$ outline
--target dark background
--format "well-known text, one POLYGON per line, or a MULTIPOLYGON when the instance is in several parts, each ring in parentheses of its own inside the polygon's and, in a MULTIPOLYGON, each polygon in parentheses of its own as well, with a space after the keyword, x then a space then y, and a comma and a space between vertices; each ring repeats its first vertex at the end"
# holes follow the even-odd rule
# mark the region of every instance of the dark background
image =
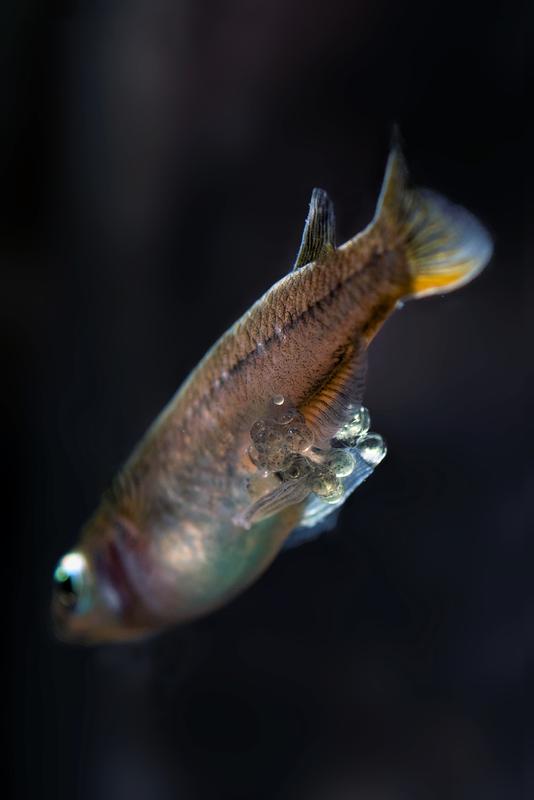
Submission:
POLYGON ((526 559, 526 484, 532 458, 526 439, 526 372, 533 351, 527 337, 527 236, 523 189, 528 149, 522 138, 526 62, 526 5, 507 3, 288 0, 212 2, 145 0, 46 3, 4 2, 0 13, 2 142, 0 152, 2 323, 6 347, 3 461, 10 483, 3 538, 5 654, 4 713, 13 753, 5 763, 17 798, 130 800, 278 798, 282 800, 514 800, 525 796, 526 636, 532 625, 525 594, 532 565, 526 559), (85 650, 57 644, 48 627, 50 577, 55 561, 73 542, 105 485, 142 432, 217 336, 289 267, 296 252, 312 186, 324 186, 336 202, 340 242, 362 229, 373 213, 393 122, 400 123, 413 178, 472 208, 495 235, 495 257, 480 279, 454 295, 410 304, 390 321, 372 346, 366 403, 389 446, 388 459, 346 505, 335 532, 281 556, 256 585, 219 613, 146 644, 85 650))

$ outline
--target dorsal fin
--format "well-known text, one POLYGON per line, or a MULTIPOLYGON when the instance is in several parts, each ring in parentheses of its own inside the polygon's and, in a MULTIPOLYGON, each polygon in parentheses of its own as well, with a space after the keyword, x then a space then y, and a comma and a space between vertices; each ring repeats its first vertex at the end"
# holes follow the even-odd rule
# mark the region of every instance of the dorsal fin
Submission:
POLYGON ((335 217, 333 204, 326 192, 318 188, 314 188, 311 196, 309 212, 307 217, 299 250, 294 266, 297 269, 320 258, 335 249, 335 217))

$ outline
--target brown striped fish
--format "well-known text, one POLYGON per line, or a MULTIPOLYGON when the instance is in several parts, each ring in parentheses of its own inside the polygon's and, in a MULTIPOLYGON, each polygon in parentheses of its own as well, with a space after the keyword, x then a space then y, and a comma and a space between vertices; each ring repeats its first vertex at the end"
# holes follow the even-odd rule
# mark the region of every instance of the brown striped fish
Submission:
POLYGON ((332 525, 338 509, 353 490, 369 475, 386 454, 382 437, 369 431, 369 414, 362 405, 367 347, 388 316, 406 299, 451 291, 467 283, 483 269, 493 252, 489 234, 471 214, 430 191, 410 188, 400 148, 392 147, 375 215, 367 228, 341 246, 335 246, 334 209, 325 191, 314 189, 298 255, 293 270, 273 286, 214 345, 146 433, 81 532, 78 546, 61 559, 54 573, 53 616, 58 635, 65 640, 88 643, 133 639, 203 616, 236 596, 266 569, 281 548, 312 537, 332 525))

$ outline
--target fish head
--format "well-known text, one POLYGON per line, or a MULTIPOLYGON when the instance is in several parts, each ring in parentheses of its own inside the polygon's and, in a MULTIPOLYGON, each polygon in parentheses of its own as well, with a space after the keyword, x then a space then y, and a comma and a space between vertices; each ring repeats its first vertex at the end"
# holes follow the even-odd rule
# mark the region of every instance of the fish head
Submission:
POLYGON ((92 644, 132 640, 142 638, 154 630, 157 624, 140 600, 130 580, 123 550, 125 540, 137 541, 137 532, 133 523, 107 511, 97 514, 87 524, 82 532, 79 545, 60 559, 53 573, 52 616, 55 632, 58 638, 69 643, 92 644))

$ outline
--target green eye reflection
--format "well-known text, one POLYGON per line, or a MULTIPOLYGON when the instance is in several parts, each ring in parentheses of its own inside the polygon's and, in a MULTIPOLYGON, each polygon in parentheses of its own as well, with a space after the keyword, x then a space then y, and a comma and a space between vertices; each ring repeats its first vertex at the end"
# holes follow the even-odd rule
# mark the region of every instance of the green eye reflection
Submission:
POLYGON ((89 572, 86 558, 80 553, 72 552, 65 555, 60 561, 55 569, 53 578, 56 595, 59 601, 65 608, 79 612, 87 610, 90 604, 90 596, 88 590, 88 576, 89 572))

